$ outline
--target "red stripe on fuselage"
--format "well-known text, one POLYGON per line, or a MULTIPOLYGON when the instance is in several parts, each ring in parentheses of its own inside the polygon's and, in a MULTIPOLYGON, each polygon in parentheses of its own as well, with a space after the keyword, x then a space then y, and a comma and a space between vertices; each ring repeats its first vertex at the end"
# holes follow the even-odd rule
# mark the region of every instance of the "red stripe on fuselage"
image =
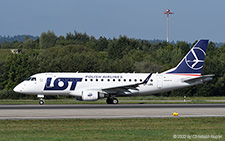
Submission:
POLYGON ((179 75, 188 76, 201 76, 201 74, 188 74, 176 73, 166 73, 169 74, 179 75))

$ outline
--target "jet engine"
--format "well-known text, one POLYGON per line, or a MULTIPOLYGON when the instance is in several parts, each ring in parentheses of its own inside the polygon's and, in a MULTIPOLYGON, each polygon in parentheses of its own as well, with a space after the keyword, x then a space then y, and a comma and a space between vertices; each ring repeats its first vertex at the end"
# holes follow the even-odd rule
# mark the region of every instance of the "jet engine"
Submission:
POLYGON ((78 100, 87 101, 97 101, 98 99, 105 98, 105 94, 97 91, 91 90, 84 90, 86 91, 82 91, 82 95, 81 99, 78 100))

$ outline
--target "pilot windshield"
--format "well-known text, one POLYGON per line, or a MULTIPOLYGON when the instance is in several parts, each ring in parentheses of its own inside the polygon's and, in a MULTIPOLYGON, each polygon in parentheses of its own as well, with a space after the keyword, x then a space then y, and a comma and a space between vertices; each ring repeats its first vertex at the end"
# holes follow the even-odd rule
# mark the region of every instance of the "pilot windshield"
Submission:
POLYGON ((26 79, 27 81, 31 80, 31 77, 30 77, 26 79))
POLYGON ((30 77, 25 80, 27 81, 36 81, 36 77, 30 77))

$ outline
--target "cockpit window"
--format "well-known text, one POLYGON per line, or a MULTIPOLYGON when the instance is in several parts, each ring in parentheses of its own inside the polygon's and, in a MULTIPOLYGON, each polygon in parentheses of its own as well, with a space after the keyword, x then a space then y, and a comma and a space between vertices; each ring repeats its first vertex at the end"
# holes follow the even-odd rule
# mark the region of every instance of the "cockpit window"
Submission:
POLYGON ((31 77, 30 77, 26 79, 27 81, 31 80, 31 77))
POLYGON ((36 81, 36 77, 30 77, 25 80, 27 81, 36 81))
POLYGON ((36 77, 32 77, 31 80, 32 81, 36 81, 36 77))

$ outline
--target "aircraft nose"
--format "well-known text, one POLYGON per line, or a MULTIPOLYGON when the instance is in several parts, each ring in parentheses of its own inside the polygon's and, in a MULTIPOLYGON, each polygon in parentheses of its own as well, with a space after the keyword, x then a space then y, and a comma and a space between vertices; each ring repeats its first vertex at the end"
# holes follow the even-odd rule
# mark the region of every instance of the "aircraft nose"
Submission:
POLYGON ((17 85, 13 90, 14 92, 18 92, 18 93, 22 92, 22 90, 21 85, 17 85))

